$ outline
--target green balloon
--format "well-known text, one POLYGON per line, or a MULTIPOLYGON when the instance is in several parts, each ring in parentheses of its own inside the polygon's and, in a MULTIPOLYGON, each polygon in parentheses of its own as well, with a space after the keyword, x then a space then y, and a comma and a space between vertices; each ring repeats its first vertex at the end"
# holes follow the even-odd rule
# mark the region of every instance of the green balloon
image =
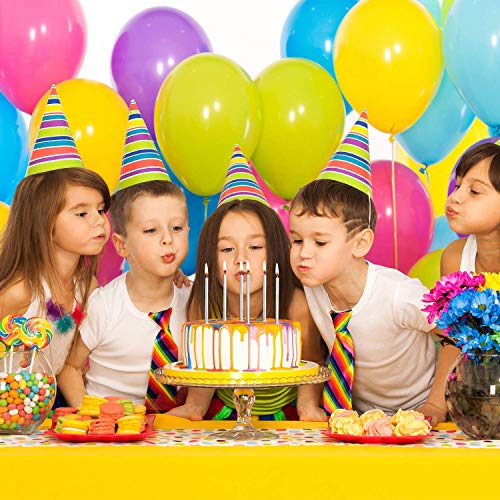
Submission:
POLYGON ((316 178, 340 142, 344 130, 345 110, 341 94, 335 81, 328 72, 316 63, 304 59, 288 58, 276 62, 267 67, 257 78, 256 85, 260 96, 262 113, 262 127, 258 144, 252 158, 258 172, 274 193, 283 198, 290 200, 302 186, 316 178))
POLYGON ((173 69, 160 88, 155 107, 155 132, 161 151, 174 173, 189 190, 198 195, 211 196, 222 189, 234 146, 238 143, 246 157, 250 157, 256 146, 259 137, 261 118, 258 93, 255 84, 242 68, 226 57, 209 53, 204 53, 187 58, 173 69))

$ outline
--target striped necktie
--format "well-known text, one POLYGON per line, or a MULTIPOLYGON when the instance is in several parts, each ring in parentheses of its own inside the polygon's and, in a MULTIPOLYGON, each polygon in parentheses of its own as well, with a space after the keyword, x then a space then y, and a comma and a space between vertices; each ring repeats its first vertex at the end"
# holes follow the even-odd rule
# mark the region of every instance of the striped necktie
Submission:
POLYGON ((158 368, 163 368, 166 364, 173 363, 178 361, 178 350, 169 327, 170 318, 172 313, 172 307, 166 310, 154 313, 149 313, 149 317, 155 321, 161 328, 156 337, 153 348, 151 365, 149 373, 147 393, 145 399, 145 403, 148 413, 161 413, 169 410, 176 406, 176 397, 177 391, 176 387, 161 384, 154 376, 154 371, 158 368))
POLYGON ((331 369, 332 374, 329 380, 324 384, 323 397, 323 405, 326 412, 330 415, 337 408, 352 409, 352 386, 354 374, 354 349, 352 337, 347 328, 347 325, 352 315, 352 310, 337 313, 333 311, 330 312, 336 334, 331 352, 327 361, 327 367, 331 369))

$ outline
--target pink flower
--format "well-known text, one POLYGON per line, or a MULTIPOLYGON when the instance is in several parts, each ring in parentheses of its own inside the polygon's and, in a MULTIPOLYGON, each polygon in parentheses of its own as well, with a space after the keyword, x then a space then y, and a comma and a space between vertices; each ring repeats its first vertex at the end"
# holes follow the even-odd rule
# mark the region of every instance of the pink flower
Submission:
POLYGON ((432 323, 442 312, 446 310, 452 298, 464 291, 468 289, 478 289, 480 285, 483 285, 485 281, 484 275, 461 271, 458 271, 442 278, 431 291, 423 296, 423 301, 430 304, 423 308, 423 311, 428 313, 428 322, 432 323))

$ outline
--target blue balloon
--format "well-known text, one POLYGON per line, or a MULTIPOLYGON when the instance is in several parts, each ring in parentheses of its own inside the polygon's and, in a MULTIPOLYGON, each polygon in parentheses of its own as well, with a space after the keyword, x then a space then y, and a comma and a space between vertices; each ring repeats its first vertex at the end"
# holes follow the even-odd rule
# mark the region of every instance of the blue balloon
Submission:
POLYGON ((500 133, 500 100, 498 96, 498 83, 500 79, 500 2, 496 0, 469 0, 463 1, 457 0, 454 4, 447 17, 443 30, 443 48, 446 68, 452 81, 460 92, 467 103, 478 118, 491 127, 496 127, 500 133))
POLYGON ((458 238, 457 234, 453 231, 451 229, 445 216, 439 216, 435 218, 434 235, 431 246, 429 252, 446 247, 450 243, 458 238))
POLYGON ((408 154, 416 161, 426 166, 432 165, 442 160, 450 153, 463 137, 473 122, 474 114, 464 101, 445 71, 438 92, 424 113, 412 127, 396 136, 397 140, 408 154))
POLYGON ((437 0, 418 0, 418 2, 424 6, 432 16, 440 28, 442 27, 441 18, 441 6, 439 1, 437 0))
MULTIPOLYGON (((336 32, 342 20, 350 9, 356 4, 358 0, 301 0, 292 10, 288 16, 282 30, 281 39, 281 57, 295 57, 308 59, 319 64, 330 73, 337 83, 337 80, 334 69, 333 58, 333 48, 336 32)), ((344 97, 346 115, 353 109, 344 97)))
POLYGON ((0 200, 10 205, 16 188, 18 183, 24 178, 28 161, 28 137, 26 123, 21 113, 0 93, 0 150, 1 154, 0 169, 0 200))
POLYGON ((183 186, 183 185, 170 168, 156 142, 155 143, 164 164, 172 181, 182 189, 186 198, 189 220, 189 251, 181 267, 184 274, 189 275, 195 273, 196 265, 196 260, 199 236, 203 225, 205 221, 213 212, 217 207, 220 193, 207 197, 200 196, 193 193, 183 186))

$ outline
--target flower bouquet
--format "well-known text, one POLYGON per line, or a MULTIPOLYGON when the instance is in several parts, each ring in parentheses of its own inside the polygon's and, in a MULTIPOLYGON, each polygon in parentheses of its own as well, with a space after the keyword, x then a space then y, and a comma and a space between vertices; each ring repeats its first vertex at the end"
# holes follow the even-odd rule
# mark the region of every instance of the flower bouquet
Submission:
POLYGON ((424 296, 424 301, 428 304, 423 310, 428 313, 428 322, 435 322, 443 332, 444 340, 452 343, 462 350, 462 354, 455 363, 448 377, 445 393, 448 409, 452 418, 462 431, 471 437, 483 439, 500 439, 500 274, 487 273, 475 274, 467 272, 457 272, 442 278, 430 292, 424 296))

